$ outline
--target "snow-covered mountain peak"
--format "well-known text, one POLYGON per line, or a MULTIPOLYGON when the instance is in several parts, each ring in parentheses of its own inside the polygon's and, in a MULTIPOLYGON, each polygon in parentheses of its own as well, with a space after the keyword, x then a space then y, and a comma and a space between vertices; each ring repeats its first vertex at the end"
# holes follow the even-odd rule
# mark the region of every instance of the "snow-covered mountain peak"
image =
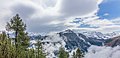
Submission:
POLYGON ((66 30, 61 32, 64 33, 73 33, 75 32, 69 29, 66 30))
POLYGON ((107 39, 120 35, 120 33, 116 32, 108 33, 105 34, 100 32, 93 31, 89 32, 83 32, 81 33, 89 37, 100 39, 107 39))

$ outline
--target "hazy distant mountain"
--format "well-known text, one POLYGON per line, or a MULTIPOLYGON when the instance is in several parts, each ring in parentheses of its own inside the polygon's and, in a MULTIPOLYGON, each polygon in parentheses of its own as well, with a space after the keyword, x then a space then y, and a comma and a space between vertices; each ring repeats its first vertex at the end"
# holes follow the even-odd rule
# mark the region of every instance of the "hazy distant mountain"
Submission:
POLYGON ((106 41, 105 45, 109 46, 114 47, 118 45, 120 45, 120 36, 116 36, 116 37, 111 38, 107 40, 106 41))

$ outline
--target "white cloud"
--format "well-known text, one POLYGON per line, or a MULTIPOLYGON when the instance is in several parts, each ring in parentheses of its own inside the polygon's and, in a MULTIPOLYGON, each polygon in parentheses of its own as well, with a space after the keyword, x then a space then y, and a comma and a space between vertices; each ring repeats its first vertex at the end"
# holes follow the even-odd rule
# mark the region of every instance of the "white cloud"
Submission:
POLYGON ((115 48, 102 46, 101 47, 99 46, 100 47, 96 46, 91 46, 88 50, 88 54, 87 52, 84 58, 119 58, 120 56, 120 46, 119 46, 113 47, 115 48))
POLYGON ((98 11, 96 10, 100 10, 99 9, 98 5, 103 1, 101 0, 62 0, 61 2, 62 6, 60 11, 66 16, 84 16, 85 14, 85 16, 89 14, 93 14, 92 15, 96 13, 98 11))
POLYGON ((98 18, 100 17, 97 16, 89 18, 84 21, 86 24, 95 25, 100 27, 110 25, 114 24, 112 22, 106 19, 100 19, 98 18))
MULTIPOLYGON (((102 32, 102 33, 110 33, 110 32, 120 32, 120 18, 118 17, 119 18, 111 19, 111 20, 108 20, 108 19, 99 19, 99 17, 98 16, 91 16, 92 17, 82 18, 82 21, 80 21, 79 23, 75 23, 73 24, 73 23, 69 23, 68 26, 71 26, 71 29, 73 29, 73 30, 77 30, 79 31, 82 30, 82 31, 98 31, 98 32, 102 32), (82 24, 82 25, 85 25, 84 27, 80 26, 82 24), (87 26, 86 25, 87 25, 87 26), (79 27, 79 28, 78 28, 79 27)), ((79 20, 81 20, 80 18, 79 20)))
MULTIPOLYGON (((99 9, 98 5, 103 1, 101 0, 90 0, 92 1, 86 0, 73 0, 75 1, 69 0, 50 0, 52 1, 46 0, 27 0, 23 1, 19 0, 13 0, 12 2, 8 0, 1 0, 0 2, 0 6, 3 6, 1 7, 0 8, 0 12, 1 10, 0 17, 1 22, 0 25, 0 31, 2 28, 3 30, 6 23, 4 22, 11 20, 9 19, 13 17, 11 16, 13 16, 17 13, 19 13, 22 18, 27 23, 28 27, 28 31, 37 32, 43 32, 58 31, 63 30, 67 28, 68 28, 69 24, 68 23, 72 20, 74 19, 68 19, 71 17, 75 18, 78 17, 82 17, 82 16, 86 17, 91 16, 95 16, 96 13, 99 9), (8 3, 9 2, 11 3, 8 3), (71 8, 73 9, 70 9, 71 8)), ((75 28, 79 25, 76 24, 72 24, 74 25, 71 27, 69 28, 75 28)))
POLYGON ((110 13, 105 13, 104 16, 108 16, 109 14, 110 13))
POLYGON ((118 25, 120 25, 120 17, 110 20, 115 24, 118 25))

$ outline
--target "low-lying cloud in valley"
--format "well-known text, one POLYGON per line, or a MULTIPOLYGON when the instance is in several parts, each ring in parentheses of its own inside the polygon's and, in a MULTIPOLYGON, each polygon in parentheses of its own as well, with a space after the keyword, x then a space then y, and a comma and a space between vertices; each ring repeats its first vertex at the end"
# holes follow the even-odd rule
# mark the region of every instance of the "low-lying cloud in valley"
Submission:
POLYGON ((120 56, 120 46, 118 46, 111 48, 113 47, 100 46, 92 46, 88 49, 88 53, 86 53, 85 58, 119 58, 120 56))

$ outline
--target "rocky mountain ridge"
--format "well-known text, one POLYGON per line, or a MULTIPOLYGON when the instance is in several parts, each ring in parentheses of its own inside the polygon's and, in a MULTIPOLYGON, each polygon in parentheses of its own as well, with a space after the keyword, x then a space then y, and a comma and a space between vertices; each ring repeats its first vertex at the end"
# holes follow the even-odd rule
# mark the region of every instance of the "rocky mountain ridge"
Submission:
POLYGON ((76 48, 80 48, 82 51, 87 52, 87 49, 92 45, 98 46, 102 46, 106 45, 106 41, 109 41, 110 36, 112 39, 112 36, 116 36, 116 34, 113 34, 108 36, 108 34, 106 35, 99 32, 95 32, 91 33, 93 32, 89 33, 88 32, 78 33, 73 32, 75 31, 70 30, 66 30, 58 33, 57 33, 49 35, 43 36, 40 35, 36 36, 31 36, 31 43, 35 43, 36 42, 35 39, 38 38, 40 39, 43 44, 43 48, 47 54, 48 56, 48 58, 52 56, 53 57, 55 57, 57 54, 60 47, 64 47, 66 51, 70 52, 76 49, 76 48))

